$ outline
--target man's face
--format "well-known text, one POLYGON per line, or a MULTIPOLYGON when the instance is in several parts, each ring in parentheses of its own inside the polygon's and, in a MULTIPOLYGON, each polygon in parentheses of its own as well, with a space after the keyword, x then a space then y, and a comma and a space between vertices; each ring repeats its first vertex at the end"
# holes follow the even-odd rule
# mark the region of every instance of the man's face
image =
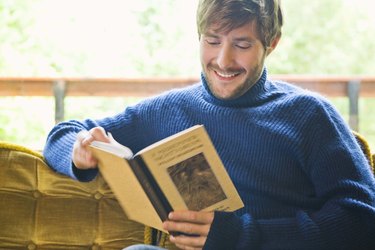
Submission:
POLYGON ((215 31, 217 27, 215 25, 209 28, 200 38, 200 48, 202 69, 205 75, 209 87, 214 96, 220 99, 231 99, 236 98, 242 95, 256 83, 260 77, 263 69, 264 62, 267 52, 259 38, 256 28, 256 22, 249 23, 225 33, 215 31))

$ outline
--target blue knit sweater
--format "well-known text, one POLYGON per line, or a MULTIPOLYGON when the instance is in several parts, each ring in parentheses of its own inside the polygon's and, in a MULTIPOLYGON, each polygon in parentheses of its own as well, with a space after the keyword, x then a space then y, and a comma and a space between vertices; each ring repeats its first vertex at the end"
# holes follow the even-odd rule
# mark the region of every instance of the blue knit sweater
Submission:
POLYGON ((170 91, 159 96, 147 99, 115 116, 98 120, 70 121, 58 124, 49 134, 44 152, 45 157, 50 166, 57 171, 83 181, 89 181, 96 176, 97 170, 78 170, 72 165, 71 158, 72 147, 77 133, 83 129, 88 130, 95 126, 102 126, 108 131, 121 143, 128 146, 135 152, 152 143, 196 124, 204 124, 245 205, 243 209, 233 213, 216 212, 215 217, 204 249, 375 249, 375 183, 367 162, 352 133, 335 109, 322 97, 283 82, 270 81, 265 69, 260 80, 247 93, 235 100, 221 100, 214 97, 209 90, 202 74, 202 83, 182 89, 170 91))

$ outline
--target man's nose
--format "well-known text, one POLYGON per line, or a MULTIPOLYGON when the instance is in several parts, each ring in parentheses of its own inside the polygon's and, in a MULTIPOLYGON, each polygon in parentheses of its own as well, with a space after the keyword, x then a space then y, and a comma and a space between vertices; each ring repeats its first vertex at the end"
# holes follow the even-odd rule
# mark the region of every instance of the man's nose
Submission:
POLYGON ((217 59, 217 65, 222 69, 226 69, 232 66, 233 62, 233 54, 232 50, 230 46, 222 46, 219 52, 217 59))

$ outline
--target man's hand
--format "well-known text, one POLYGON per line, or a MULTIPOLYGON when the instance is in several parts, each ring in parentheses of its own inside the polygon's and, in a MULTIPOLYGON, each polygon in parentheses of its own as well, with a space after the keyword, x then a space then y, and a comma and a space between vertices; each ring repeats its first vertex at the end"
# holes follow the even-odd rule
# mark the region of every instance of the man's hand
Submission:
POLYGON ((202 249, 205 243, 212 223, 214 218, 214 212, 206 212, 184 211, 174 211, 169 214, 168 220, 163 223, 164 229, 170 232, 178 232, 183 234, 174 236, 170 235, 170 241, 174 244, 181 249, 192 250, 198 249, 202 249))
POLYGON ((75 166, 80 169, 88 169, 97 167, 97 159, 93 157, 92 153, 89 151, 88 146, 92 141, 96 140, 98 141, 109 142, 109 139, 105 132, 105 130, 101 127, 95 127, 88 131, 82 131, 77 134, 77 138, 74 144, 73 149, 72 160, 75 166))

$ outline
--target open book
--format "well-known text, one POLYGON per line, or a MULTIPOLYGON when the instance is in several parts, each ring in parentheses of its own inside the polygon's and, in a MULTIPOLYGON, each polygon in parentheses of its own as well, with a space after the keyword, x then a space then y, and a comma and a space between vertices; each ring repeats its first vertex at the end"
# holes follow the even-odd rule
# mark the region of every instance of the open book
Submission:
POLYGON ((166 220, 169 212, 176 210, 212 211, 216 210, 223 211, 234 211, 244 206, 215 149, 205 129, 201 124, 192 127, 153 144, 143 149, 133 156, 131 150, 115 141, 110 135, 111 143, 107 143, 95 141, 90 145, 90 149, 99 162, 99 169, 102 175, 114 193, 128 218, 146 225, 163 231, 162 222, 166 220))

